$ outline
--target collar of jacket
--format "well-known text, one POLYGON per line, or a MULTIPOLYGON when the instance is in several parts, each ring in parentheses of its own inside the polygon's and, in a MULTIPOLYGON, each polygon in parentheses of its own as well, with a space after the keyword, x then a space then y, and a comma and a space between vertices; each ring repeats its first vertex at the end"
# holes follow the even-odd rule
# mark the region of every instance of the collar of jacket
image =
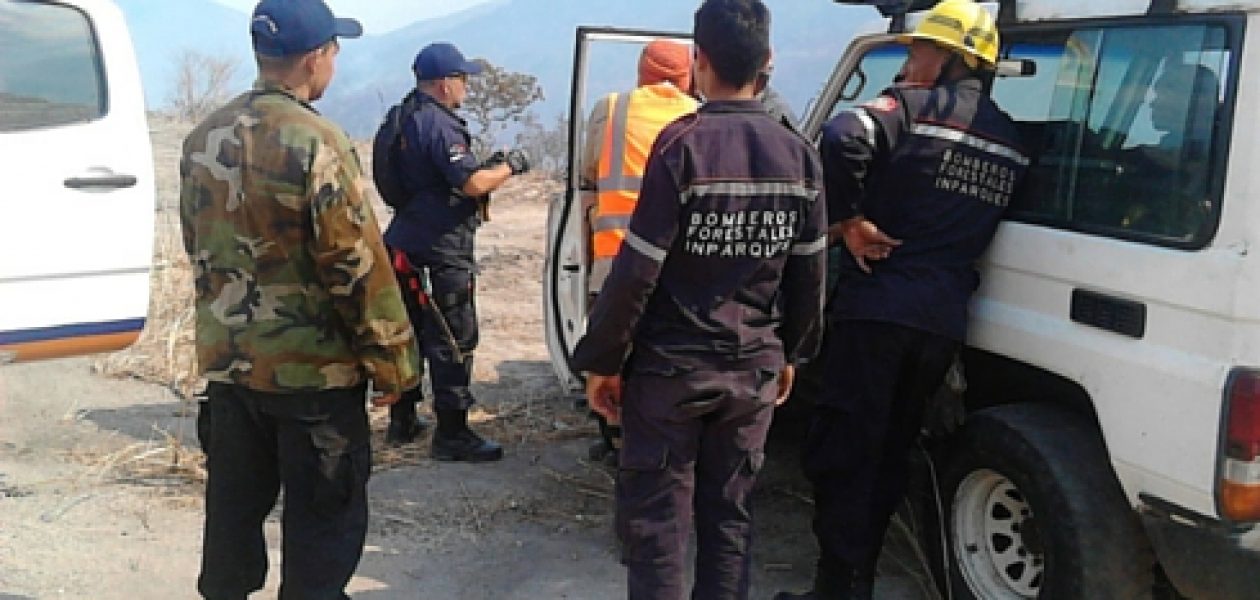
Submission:
POLYGON ((894 84, 894 87, 900 89, 918 89, 929 90, 939 88, 959 88, 979 91, 983 89, 983 85, 980 79, 971 75, 952 81, 939 84, 924 84, 920 85, 901 83, 894 84))
POLYGON ((755 99, 745 99, 743 100, 730 100, 710 101, 706 102, 700 107, 699 112, 706 113, 766 113, 763 103, 759 100, 755 99))
POLYGON ((417 89, 416 96, 419 102, 418 106, 422 106, 425 104, 431 104, 455 120, 461 125, 466 126, 467 122, 451 109, 438 101, 430 95, 417 89))
POLYGON ((254 81, 252 90, 256 95, 269 94, 276 94, 284 96, 299 104, 316 115, 321 114, 308 102, 300 99, 295 95, 291 89, 278 82, 268 81, 260 78, 254 81))

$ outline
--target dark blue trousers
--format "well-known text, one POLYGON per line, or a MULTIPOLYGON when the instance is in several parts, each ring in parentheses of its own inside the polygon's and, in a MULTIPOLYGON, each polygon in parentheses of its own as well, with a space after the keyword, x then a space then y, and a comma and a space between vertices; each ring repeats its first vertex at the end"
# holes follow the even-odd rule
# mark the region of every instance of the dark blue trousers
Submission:
MULTIPOLYGON (((405 275, 398 275, 410 320, 419 339, 421 352, 426 362, 434 397, 434 409, 439 410, 466 410, 476 402, 469 389, 473 365, 473 353, 480 341, 475 302, 475 275, 471 269, 449 265, 426 265, 418 261, 419 256, 408 256, 415 270, 427 270, 431 300, 442 314, 447 329, 443 328, 432 308, 423 306, 412 289, 412 281, 405 275), (451 345, 451 339, 460 351, 463 360, 457 360, 451 345)), ((418 387, 403 393, 400 402, 418 403, 423 397, 418 387)))
POLYGON ((623 546, 623 561, 627 567, 630 600, 681 600, 688 597, 685 581, 685 559, 689 537, 694 521, 697 543, 694 587, 689 597, 708 600, 741 599, 748 598, 752 520, 751 492, 764 458, 764 444, 772 414, 776 372, 759 369, 735 371, 700 370, 683 374, 658 374, 635 372, 632 366, 625 380, 622 414, 623 443, 616 486, 617 507, 616 527, 623 546))
POLYGON ((821 550, 819 570, 836 573, 855 570, 872 575, 890 519, 906 492, 910 452, 921 428, 925 402, 940 386, 959 346, 950 338, 890 323, 867 321, 841 321, 828 332, 820 359, 824 361, 829 382, 817 404, 803 448, 803 470, 813 485, 815 504, 813 528, 821 550))

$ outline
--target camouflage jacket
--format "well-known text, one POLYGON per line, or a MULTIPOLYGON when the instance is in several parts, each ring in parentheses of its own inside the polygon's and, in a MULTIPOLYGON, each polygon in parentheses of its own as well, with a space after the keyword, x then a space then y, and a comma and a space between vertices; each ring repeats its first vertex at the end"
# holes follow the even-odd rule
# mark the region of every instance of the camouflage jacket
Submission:
POLYGON ((417 385, 420 374, 418 349, 372 208, 365 202, 365 184, 358 155, 342 130, 279 86, 260 82, 196 126, 184 141, 181 165, 181 219, 184 245, 194 267, 196 292, 196 347, 200 371, 211 381, 238 384, 261 392, 295 392, 351 387, 371 378, 376 389, 391 394, 417 385))

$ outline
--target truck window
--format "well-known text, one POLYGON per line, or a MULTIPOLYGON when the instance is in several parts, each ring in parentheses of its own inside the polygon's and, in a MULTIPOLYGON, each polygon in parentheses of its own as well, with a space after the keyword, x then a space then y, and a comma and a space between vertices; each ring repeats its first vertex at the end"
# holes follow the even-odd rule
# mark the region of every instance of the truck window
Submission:
POLYGON ((1014 41, 1004 50, 1009 56, 1030 59, 1037 63, 1037 76, 996 80, 993 97, 1021 126, 1023 139, 1034 160, 1025 184, 1010 208, 1012 218, 1117 237, 1185 248, 1200 248, 1209 241, 1218 217, 1227 130, 1221 125, 1232 55, 1225 26, 1208 24, 1106 27, 1010 36, 1014 41))
POLYGON ((848 79, 841 91, 840 97, 829 114, 828 120, 844 111, 873 99, 882 91, 890 86, 907 57, 906 47, 900 44, 890 43, 870 50, 862 57, 858 67, 848 79))
POLYGON ((93 30, 88 17, 75 8, 57 4, 17 2, 0 3, 0 132, 12 132, 87 121, 103 116, 107 107, 100 58, 93 30))

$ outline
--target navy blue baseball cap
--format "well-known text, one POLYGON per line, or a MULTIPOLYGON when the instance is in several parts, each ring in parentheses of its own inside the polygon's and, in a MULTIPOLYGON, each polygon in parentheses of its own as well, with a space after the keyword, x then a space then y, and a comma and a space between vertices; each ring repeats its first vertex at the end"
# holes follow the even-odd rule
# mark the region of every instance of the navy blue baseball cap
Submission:
POLYGON ((454 45, 444 42, 438 42, 426 46, 418 53, 413 64, 413 70, 418 80, 434 80, 458 74, 477 75, 483 70, 478 63, 467 60, 464 56, 454 45))
POLYGON ((277 57, 300 55, 313 50, 337 37, 355 38, 361 36, 363 31, 360 23, 354 19, 336 18, 323 0, 261 0, 254 10, 250 27, 255 51, 263 55, 277 57))

